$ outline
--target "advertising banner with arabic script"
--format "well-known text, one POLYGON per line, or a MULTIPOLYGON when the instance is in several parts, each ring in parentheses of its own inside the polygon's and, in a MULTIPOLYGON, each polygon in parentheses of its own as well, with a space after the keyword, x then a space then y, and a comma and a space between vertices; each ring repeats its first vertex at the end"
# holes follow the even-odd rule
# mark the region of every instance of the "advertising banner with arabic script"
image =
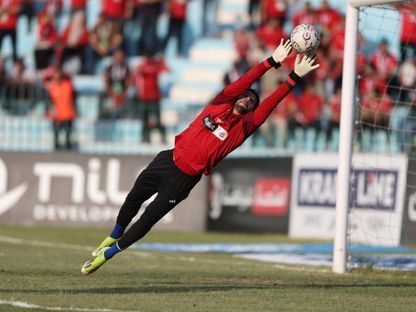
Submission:
POLYGON ((287 233, 288 229, 288 214, 290 194, 290 182, 292 159, 285 156, 285 158, 233 158, 222 161, 209 177, 209 189, 208 230, 217 231, 254 232, 287 233))
MULTIPOLYGON (((119 210, 140 171, 146 167, 153 157, 136 156, 95 156, 72 153, 0 153, 0 224, 44 224, 86 226, 113 226, 119 210)), ((204 231, 206 226, 206 179, 203 178, 186 200, 182 202, 156 225, 157 228, 196 231, 204 231)), ((150 198, 139 211, 138 217, 153 198, 150 198)))

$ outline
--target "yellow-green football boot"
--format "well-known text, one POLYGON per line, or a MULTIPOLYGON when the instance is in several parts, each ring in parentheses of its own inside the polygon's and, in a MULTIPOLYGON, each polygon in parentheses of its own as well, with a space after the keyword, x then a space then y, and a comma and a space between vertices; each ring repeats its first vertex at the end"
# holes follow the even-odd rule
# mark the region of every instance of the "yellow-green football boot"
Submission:
POLYGON ((97 257, 101 249, 105 247, 110 247, 119 240, 114 238, 107 236, 96 249, 92 252, 92 256, 97 257))
POLYGON ((105 247, 98 250, 98 256, 93 259, 88 261, 82 266, 81 270, 82 274, 86 275, 90 274, 94 272, 102 266, 107 260, 104 256, 104 252, 109 249, 111 248, 109 247, 105 247))

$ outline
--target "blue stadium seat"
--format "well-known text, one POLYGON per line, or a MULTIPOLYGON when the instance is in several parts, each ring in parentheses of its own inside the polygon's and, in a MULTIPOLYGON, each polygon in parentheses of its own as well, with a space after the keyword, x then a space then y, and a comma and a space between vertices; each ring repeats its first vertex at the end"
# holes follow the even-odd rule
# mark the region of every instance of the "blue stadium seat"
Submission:
POLYGON ((297 127, 294 132, 294 136, 292 144, 293 144, 293 150, 296 151, 300 151, 304 149, 305 134, 305 130, 303 128, 297 127))
POLYGON ((305 129, 304 146, 304 150, 310 152, 315 150, 316 146, 316 141, 317 133, 315 129, 311 128, 310 128, 306 130, 305 129))
POLYGON ((406 120, 409 114, 410 106, 395 106, 392 110, 390 117, 390 122, 389 126, 391 131, 390 139, 391 137, 391 146, 390 148, 392 152, 399 153, 403 151, 405 143, 404 126, 406 120))
POLYGON ((328 149, 331 151, 338 151, 339 145, 339 129, 333 129, 332 132, 332 138, 330 142, 327 144, 329 144, 328 149))
POLYGON ((366 129, 363 129, 361 132, 361 143, 362 151, 365 152, 369 152, 372 150, 373 146, 373 140, 372 135, 370 131, 366 129))
POLYGON ((53 151, 53 136, 51 124, 48 120, 44 119, 25 117, 14 117, 3 115, 0 120, 0 133, 2 134, 2 138, 0 141, 0 150, 19 151, 53 151))
POLYGON ((141 121, 123 120, 118 120, 116 121, 99 121, 94 125, 95 132, 94 141, 110 142, 135 143, 140 143, 142 139, 142 125, 141 121))
POLYGON ((373 139, 374 143, 373 147, 373 151, 381 153, 385 153, 387 152, 389 147, 388 140, 388 136, 386 132, 387 131, 377 131, 374 133, 374 137, 373 139))
POLYGON ((83 76, 79 75, 73 77, 73 82, 75 90, 79 93, 85 95, 96 95, 101 93, 104 89, 104 81, 103 77, 98 75, 92 76, 83 76))
POLYGON ((327 150, 328 146, 327 148, 326 136, 324 132, 320 131, 315 135, 317 136, 316 139, 315 150, 318 151, 322 151, 327 150))
POLYGON ((99 111, 99 99, 97 96, 89 95, 80 95, 77 99, 77 117, 79 118, 92 120, 96 120, 98 119, 99 111))

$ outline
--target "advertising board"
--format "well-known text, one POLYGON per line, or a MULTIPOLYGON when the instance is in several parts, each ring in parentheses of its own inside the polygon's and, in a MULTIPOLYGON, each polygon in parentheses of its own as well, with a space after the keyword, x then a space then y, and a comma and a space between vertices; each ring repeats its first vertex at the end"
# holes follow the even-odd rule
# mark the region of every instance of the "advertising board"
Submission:
POLYGON ((255 232, 264 232, 287 233, 288 229, 288 214, 290 194, 290 181, 292 158, 236 158, 226 159, 219 164, 209 177, 208 206, 208 229, 216 231, 255 232))
MULTIPOLYGON (((354 154, 353 161, 350 190, 349 237, 351 241, 376 245, 397 246, 400 242, 406 175, 407 161, 406 157, 401 155, 395 155, 393 162, 391 156, 368 154, 354 154)), ((337 164, 338 158, 337 154, 322 153, 324 154, 299 154, 295 156, 293 167, 289 235, 296 238, 312 238, 333 239, 335 226, 335 214, 337 182, 337 164)))
MULTIPOLYGON (((93 156, 74 153, 0 153, 0 223, 7 224, 43 224, 87 226, 113 226, 120 207, 138 175, 152 159, 152 157, 134 156, 93 156)), ((203 178, 186 200, 182 202, 171 212, 162 219, 157 226, 166 229, 176 229, 194 231, 205 231, 206 217, 206 179, 203 178)), ((142 214, 144 206, 155 197, 146 202, 140 210, 138 216, 142 214)))

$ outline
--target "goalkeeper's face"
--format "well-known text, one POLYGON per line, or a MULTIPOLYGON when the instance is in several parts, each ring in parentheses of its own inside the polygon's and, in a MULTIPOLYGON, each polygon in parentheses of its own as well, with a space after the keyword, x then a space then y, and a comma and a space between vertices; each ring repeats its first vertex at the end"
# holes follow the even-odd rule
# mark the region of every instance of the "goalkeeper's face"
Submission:
POLYGON ((257 97, 253 93, 249 91, 244 91, 238 98, 234 105, 234 111, 239 114, 242 115, 252 111, 255 109, 258 103, 257 97))

